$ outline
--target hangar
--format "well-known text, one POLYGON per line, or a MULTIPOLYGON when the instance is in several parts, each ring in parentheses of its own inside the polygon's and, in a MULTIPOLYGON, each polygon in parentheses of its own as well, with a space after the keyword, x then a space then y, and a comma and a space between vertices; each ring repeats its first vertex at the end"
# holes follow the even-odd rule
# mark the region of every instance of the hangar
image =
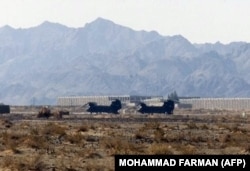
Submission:
POLYGON ((57 105, 60 106, 81 106, 86 104, 89 102, 95 102, 102 105, 109 105, 113 100, 118 99, 120 100, 122 104, 135 104, 139 103, 143 101, 159 101, 163 100, 163 96, 149 96, 131 95, 108 95, 104 96, 70 96, 58 97, 57 100, 57 105))

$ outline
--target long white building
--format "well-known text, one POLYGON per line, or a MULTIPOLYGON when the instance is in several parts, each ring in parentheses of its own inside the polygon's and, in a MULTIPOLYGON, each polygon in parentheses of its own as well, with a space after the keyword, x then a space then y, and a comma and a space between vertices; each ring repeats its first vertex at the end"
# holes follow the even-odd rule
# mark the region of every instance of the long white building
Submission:
POLYGON ((219 109, 224 110, 222 109, 231 110, 250 110, 250 98, 191 98, 189 99, 180 99, 180 103, 186 105, 184 104, 188 105, 189 104, 192 108, 193 109, 219 109))
POLYGON ((111 101, 118 99, 124 104, 132 103, 136 103, 141 101, 153 99, 158 99, 162 100, 164 98, 161 96, 140 96, 132 95, 134 96, 128 95, 108 95, 106 96, 70 96, 58 97, 57 100, 57 105, 60 106, 81 106, 86 104, 89 102, 95 102, 102 105, 110 105, 111 101))

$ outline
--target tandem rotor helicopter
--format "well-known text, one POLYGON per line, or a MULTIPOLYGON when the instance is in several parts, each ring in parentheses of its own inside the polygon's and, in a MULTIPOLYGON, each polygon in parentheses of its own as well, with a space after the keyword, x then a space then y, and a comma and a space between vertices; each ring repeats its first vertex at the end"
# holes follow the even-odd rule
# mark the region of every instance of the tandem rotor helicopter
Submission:
MULTIPOLYGON (((151 114, 155 113, 166 114, 173 114, 173 113, 175 106, 175 101, 170 99, 163 101, 163 105, 161 106, 150 106, 143 102, 141 102, 138 104, 137 105, 137 111, 142 114, 151 114)), ((122 109, 122 104, 120 100, 118 99, 116 99, 112 101, 110 105, 100 105, 95 102, 91 102, 87 103, 88 109, 87 107, 86 111, 92 113, 90 114, 96 113, 94 114, 103 113, 119 114, 119 110, 122 109)))

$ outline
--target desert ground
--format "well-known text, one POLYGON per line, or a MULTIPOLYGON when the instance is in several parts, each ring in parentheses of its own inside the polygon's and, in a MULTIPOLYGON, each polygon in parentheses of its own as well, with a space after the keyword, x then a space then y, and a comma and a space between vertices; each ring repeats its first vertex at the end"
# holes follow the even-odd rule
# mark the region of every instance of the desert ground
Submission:
POLYGON ((0 114, 0 171, 106 171, 114 171, 114 155, 117 154, 220 154, 250 154, 250 111, 207 110, 175 109, 173 115, 156 114, 148 115, 144 115, 130 111, 116 115, 110 114, 91 114, 71 111, 69 115, 65 115, 62 119, 52 118, 37 118, 37 111, 26 111, 19 112, 16 110, 8 114, 0 114))

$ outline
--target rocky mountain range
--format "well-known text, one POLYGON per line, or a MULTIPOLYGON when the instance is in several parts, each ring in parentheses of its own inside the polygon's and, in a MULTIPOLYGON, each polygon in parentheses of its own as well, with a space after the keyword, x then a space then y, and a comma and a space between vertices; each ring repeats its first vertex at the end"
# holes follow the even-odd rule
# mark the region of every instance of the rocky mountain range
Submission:
POLYGON ((166 96, 175 90, 179 96, 220 97, 250 97, 250 43, 244 42, 234 42, 227 44, 218 43, 193 44, 181 35, 169 36, 164 36, 154 31, 137 31, 127 27, 119 25, 109 20, 100 18, 79 28, 72 28, 56 23, 52 23, 47 21, 35 27, 20 29, 15 29, 9 26, 0 27, 0 102, 13 105, 56 104, 58 96, 108 95, 156 95, 166 96))

